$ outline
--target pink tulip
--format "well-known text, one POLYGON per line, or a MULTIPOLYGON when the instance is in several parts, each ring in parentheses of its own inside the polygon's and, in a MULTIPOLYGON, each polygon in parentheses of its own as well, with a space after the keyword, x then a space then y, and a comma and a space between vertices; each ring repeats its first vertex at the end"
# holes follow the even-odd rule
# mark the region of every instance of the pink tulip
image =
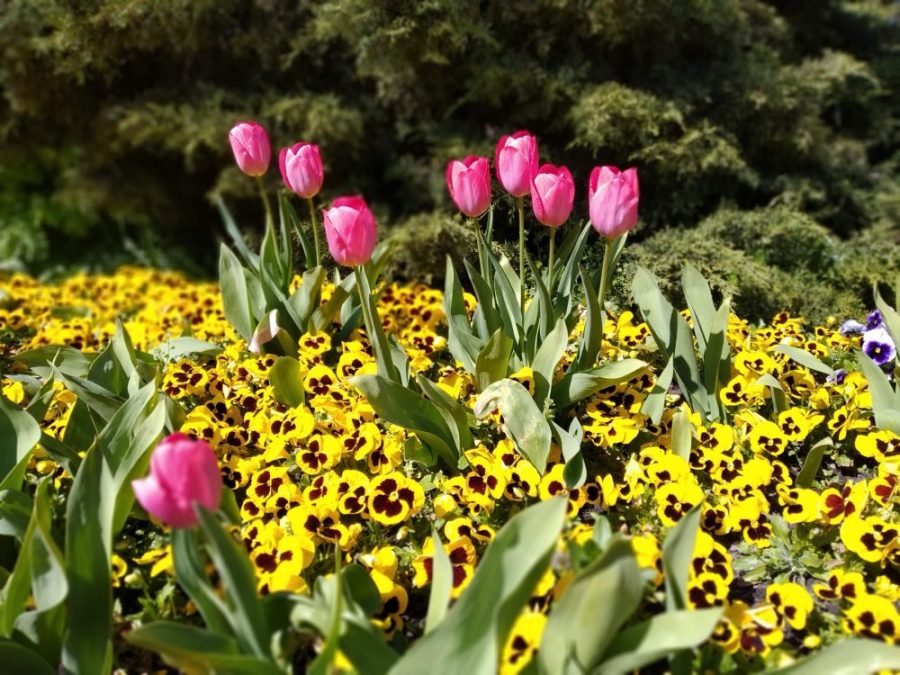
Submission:
POLYGON ((613 239, 633 229, 636 224, 638 215, 639 188, 637 170, 632 168, 622 171, 613 166, 594 167, 589 182, 589 212, 591 223, 597 232, 608 239, 613 239))
POLYGON ((146 511, 159 520, 175 528, 192 527, 198 521, 193 505, 198 504, 208 510, 218 509, 223 485, 216 455, 207 443, 201 440, 196 441, 181 433, 175 433, 166 438, 155 448, 151 457, 150 475, 131 482, 137 500, 146 511))
POLYGON ((338 264, 346 266, 359 266, 368 262, 376 243, 376 225, 374 216, 364 200, 358 196, 338 198, 334 200, 330 208, 324 211, 324 227, 330 252, 333 258, 338 264))
POLYGON ((320 191, 323 181, 323 168, 318 145, 304 142, 299 142, 288 148, 282 148, 279 154, 279 166, 285 186, 300 196, 307 199, 314 197, 320 191))
POLYGON ((452 199, 461 212, 473 218, 477 218, 487 210, 491 201, 491 185, 489 161, 486 157, 470 156, 462 160, 454 160, 449 162, 446 173, 447 186, 452 199))
POLYGON ((567 167, 557 167, 551 164, 544 164, 531 181, 530 189, 534 214, 538 221, 549 227, 557 227, 561 225, 568 219, 573 207, 575 188, 571 172, 567 167))
POLYGON ((529 193, 531 181, 538 169, 538 150, 536 138, 526 131, 519 131, 511 135, 506 135, 501 138, 496 148, 495 163, 496 174, 498 179, 509 194, 515 197, 521 197, 529 193))
POLYGON ((254 121, 237 123, 229 133, 229 139, 236 162, 241 171, 250 176, 257 177, 266 173, 270 159, 270 143, 267 133, 263 127, 254 121))

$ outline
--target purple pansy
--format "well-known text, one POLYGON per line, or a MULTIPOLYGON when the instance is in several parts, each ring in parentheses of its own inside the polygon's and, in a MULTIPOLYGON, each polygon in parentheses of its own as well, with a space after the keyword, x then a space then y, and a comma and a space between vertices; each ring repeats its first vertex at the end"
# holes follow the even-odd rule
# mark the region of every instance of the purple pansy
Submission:
POLYGON ((881 327, 866 331, 863 340, 862 350, 870 359, 880 367, 890 362, 894 357, 896 353, 896 348, 890 336, 885 328, 881 327))

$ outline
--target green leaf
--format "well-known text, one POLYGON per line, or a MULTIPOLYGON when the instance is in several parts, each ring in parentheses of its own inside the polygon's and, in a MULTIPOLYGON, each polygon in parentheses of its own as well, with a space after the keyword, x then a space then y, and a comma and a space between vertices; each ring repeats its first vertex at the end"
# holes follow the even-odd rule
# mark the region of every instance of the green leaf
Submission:
POLYGON ((333 578, 334 590, 331 600, 331 609, 332 615, 325 639, 324 647, 307 669, 308 675, 327 675, 331 672, 333 662, 338 652, 342 624, 343 600, 341 565, 342 553, 339 546, 335 543, 334 550, 335 569, 333 578))
POLYGON ((224 587, 229 609, 228 616, 237 640, 243 651, 262 657, 268 657, 269 653, 268 633, 262 605, 256 593, 257 586, 255 574, 251 563, 246 553, 228 534, 214 514, 197 505, 196 509, 209 553, 224 587))
POLYGON ((653 424, 659 424, 665 409, 666 397, 670 388, 674 374, 674 357, 669 357, 668 361, 664 369, 657 377, 652 390, 643 403, 641 408, 641 412, 649 417, 653 424))
POLYGON ((34 651, 16 642, 6 639, 0 639, 0 662, 2 662, 4 671, 11 674, 34 675, 56 675, 57 671, 45 660, 34 651))
POLYGON ((898 407, 897 394, 893 389, 885 373, 865 353, 860 351, 858 357, 860 368, 867 380, 872 400, 872 405, 876 423, 880 429, 887 429, 900 435, 900 407, 898 407))
POLYGON ((305 394, 302 377, 302 368, 298 360, 290 356, 280 356, 270 369, 268 375, 269 381, 273 388, 274 396, 278 402, 289 407, 296 407, 302 405, 305 401, 305 394))
POLYGON ((230 636, 234 636, 227 617, 227 608, 223 600, 210 583, 205 568, 205 560, 200 548, 196 529, 174 528, 171 532, 171 538, 173 561, 177 582, 196 606, 208 628, 215 633, 230 636))
POLYGON ((109 561, 111 552, 111 524, 113 517, 112 478, 103 460, 103 454, 98 446, 87 452, 76 475, 67 501, 65 551, 69 585, 66 628, 63 640, 62 665, 66 672, 87 675, 110 672, 112 664, 112 644, 111 639, 113 610, 109 561))
POLYGON ((689 462, 692 445, 693 435, 693 427, 689 415, 680 409, 673 417, 672 428, 672 453, 689 462))
POLYGON ((40 611, 46 611, 62 603, 68 594, 68 584, 62 554, 52 536, 51 531, 52 522, 51 507, 47 493, 49 484, 46 478, 38 485, 35 496, 33 517, 35 524, 31 552, 31 585, 35 608, 40 611))
POLYGON ((542 475, 545 470, 551 444, 551 430, 547 420, 523 385, 511 379, 504 379, 493 383, 480 394, 475 404, 475 416, 482 419, 497 408, 503 417, 503 423, 507 432, 511 437, 520 453, 530 461, 542 475))
POLYGON ((226 231, 231 239, 236 249, 243 259, 247 266, 256 269, 259 264, 259 257, 254 253, 252 253, 246 244, 243 237, 223 199, 217 195, 215 200, 224 224, 226 231))
POLYGON ((781 383, 773 376, 769 374, 765 374, 756 379, 756 384, 769 387, 774 411, 776 414, 785 410, 789 407, 788 400, 781 383))
POLYGON ((560 318, 539 347, 531 366, 533 373, 535 389, 534 399, 539 408, 543 409, 550 393, 553 382, 554 372, 568 345, 568 330, 564 320, 560 318))
POLYGON ((834 443, 830 437, 824 437, 811 448, 808 453, 801 469, 796 479, 796 484, 802 488, 811 488, 825 453, 830 448, 834 448, 834 443))
POLYGON ((423 374, 419 372, 416 381, 424 394, 434 405, 445 421, 454 439, 455 447, 464 450, 474 447, 475 443, 469 428, 467 409, 460 403, 449 395, 440 387, 426 378, 423 374))
POLYGON ((219 634, 189 625, 165 621, 158 621, 141 627, 126 634, 125 639, 130 643, 142 649, 158 653, 166 663, 185 672, 214 673, 218 675, 283 675, 281 670, 269 661, 257 657, 240 654, 235 641, 219 634))
POLYGON ((572 489, 578 488, 586 482, 587 476, 587 470, 581 450, 583 435, 583 429, 577 417, 573 418, 568 432, 554 422, 552 424, 561 449, 562 456, 565 462, 564 477, 567 488, 572 489))
POLYGON ((696 335, 700 353, 705 353, 707 345, 714 331, 713 328, 716 323, 716 309, 708 282, 694 265, 688 261, 682 271, 682 287, 693 319, 695 335, 696 335))
POLYGON ((586 316, 584 330, 576 358, 570 368, 572 374, 591 368, 594 364, 600 351, 602 338, 603 324, 605 312, 600 306, 597 292, 589 276, 584 269, 579 267, 581 276, 585 289, 586 316))
POLYGON ((288 303, 293 309, 299 320, 298 327, 301 333, 306 331, 310 320, 316 310, 320 306, 321 296, 321 288, 326 277, 324 267, 318 266, 302 274, 302 282, 299 287, 288 299, 288 303))
POLYGON ((805 350, 785 344, 780 344, 775 346, 774 350, 784 354, 797 363, 811 370, 819 372, 828 375, 834 375, 834 370, 830 367, 805 350))
POLYGON ((546 673, 573 672, 565 669, 571 663, 580 672, 588 672, 597 666, 619 629, 637 609, 643 596, 643 580, 629 541, 619 536, 614 536, 605 551, 577 575, 560 599, 556 602, 548 620, 538 652, 538 659, 546 673))
POLYGON ((373 409, 387 422, 401 426, 415 433, 419 439, 450 466, 455 468, 459 457, 459 449, 454 446, 454 437, 447 424, 434 404, 405 387, 379 375, 362 375, 351 378, 351 383, 363 392, 373 409))
MULTIPOLYGON (((877 283, 874 286, 874 295, 876 306, 881 313, 884 321, 885 327, 896 345, 900 346, 900 314, 885 301, 881 295, 877 283)), ((898 275, 895 302, 900 303, 900 275, 898 275)))
POLYGON ((220 249, 219 268, 219 281, 221 289, 224 312, 226 317, 240 337, 249 343, 257 323, 251 304, 250 292, 248 288, 247 273, 233 252, 223 244, 220 249))
POLYGON ((655 277, 644 268, 638 267, 635 273, 632 285, 633 296, 659 348, 665 356, 674 358, 674 371, 680 387, 694 411, 699 412, 706 420, 711 416, 711 404, 709 395, 702 383, 693 343, 691 330, 685 319, 673 307, 660 291, 655 277))
POLYGON ((490 673, 495 671, 503 646, 516 619, 548 566, 564 521, 566 506, 565 498, 555 498, 527 508, 509 520, 489 545, 469 586, 436 629, 419 639, 391 669, 391 675, 417 675, 434 671, 437 663, 442 673, 490 673))
MULTIPOLYGON (((8 401, 0 395, 0 480, 4 479, 13 469, 29 455, 42 436, 38 423, 29 413, 8 401)), ((18 489, 18 485, 6 487, 18 489)))
POLYGON ((13 490, 0 490, 0 535, 7 536, 14 536, 19 539, 24 538, 33 508, 33 499, 27 494, 13 490))
POLYGON ((610 645, 596 674, 601 675, 623 675, 635 671, 680 651, 697 647, 707 640, 716 626, 722 613, 722 608, 711 608, 693 611, 683 610, 665 612, 626 629, 617 635, 610 645))
POLYGON ((690 563, 693 553, 700 520, 700 505, 689 510, 668 533, 662 546, 662 558, 665 580, 666 606, 669 611, 687 609, 687 589, 690 563))
POLYGON ((187 358, 192 358, 196 356, 214 356, 222 352, 223 348, 219 345, 187 336, 168 339, 153 349, 150 353, 160 360, 167 363, 187 358))
POLYGON ((91 362, 95 358, 95 354, 87 354, 72 347, 51 345, 17 353, 14 360, 27 366, 31 371, 44 378, 50 378, 53 372, 52 364, 60 371, 68 375, 80 377, 87 377, 91 362))
POLYGON ((347 602, 357 605, 366 617, 374 615, 381 608, 381 598, 377 587, 369 574, 361 565, 353 563, 342 567, 342 588, 347 602))
POLYGON ((858 675, 900 669, 900 646, 893 646, 875 640, 852 638, 846 638, 841 641, 817 652, 813 655, 776 670, 769 671, 769 675, 820 675, 824 673, 831 675, 858 675))
POLYGON ((493 383, 506 377, 508 373, 509 361, 513 348, 513 341, 498 328, 477 355, 475 364, 476 380, 479 390, 483 390, 493 383))
POLYGON ((432 533, 432 539, 434 546, 434 551, 432 561, 432 576, 428 608, 425 623, 425 634, 431 633, 445 617, 451 597, 453 582, 452 566, 437 530, 433 528, 432 533))
POLYGON ((552 387, 551 396, 558 409, 564 409, 579 401, 608 386, 633 379, 648 365, 639 359, 623 359, 618 361, 610 361, 602 366, 578 373, 569 373, 552 387))

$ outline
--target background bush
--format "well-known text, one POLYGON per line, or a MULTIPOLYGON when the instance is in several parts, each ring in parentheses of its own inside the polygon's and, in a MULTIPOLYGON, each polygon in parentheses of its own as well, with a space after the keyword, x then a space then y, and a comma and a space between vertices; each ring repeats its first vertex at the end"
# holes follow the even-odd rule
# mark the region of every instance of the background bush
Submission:
MULTIPOLYGON (((326 196, 362 191, 408 248, 393 266, 396 274, 439 279, 445 249, 458 253, 470 235, 453 217, 442 181, 446 159, 470 152, 491 153, 500 133, 526 127, 539 135, 543 159, 571 166, 581 189, 576 204, 583 217, 587 171, 597 162, 639 166, 642 186, 641 224, 631 258, 667 275, 692 256, 751 312, 819 302, 863 303, 873 271, 898 267, 885 245, 898 239, 900 152, 899 4, 877 0, 522 0, 518 2, 459 0, 6 0, 0 24, 0 259, 16 258, 37 273, 75 264, 110 265, 128 258, 211 273, 220 225, 208 197, 225 193, 249 223, 260 220, 251 185, 232 165, 225 135, 235 121, 252 117, 269 127, 276 147, 301 138, 319 141, 326 163, 326 196)), ((498 213, 498 234, 511 233, 498 213)), ((530 243, 537 250, 545 236, 539 232, 530 243)))

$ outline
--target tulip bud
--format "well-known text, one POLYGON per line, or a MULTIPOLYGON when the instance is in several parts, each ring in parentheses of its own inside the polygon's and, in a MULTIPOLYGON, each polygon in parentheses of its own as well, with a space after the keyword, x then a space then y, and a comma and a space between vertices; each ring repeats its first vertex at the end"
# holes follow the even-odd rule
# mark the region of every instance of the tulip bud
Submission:
POLYGON ((266 173, 270 159, 271 148, 268 136, 264 128, 255 122, 240 122, 230 130, 229 139, 236 162, 241 171, 250 176, 255 177, 261 176, 266 173))
POLYGON ((638 215, 639 189, 637 171, 634 167, 623 171, 611 166, 594 167, 589 182, 589 214, 592 225, 599 234, 611 240, 633 229, 636 224, 638 215))
POLYGON ((573 206, 575 187, 571 172, 567 167, 557 167, 551 164, 544 164, 531 181, 531 192, 532 204, 535 216, 542 224, 551 227, 558 227, 566 221, 571 213, 573 206))
POLYGON ((461 212, 468 216, 475 218, 483 214, 490 206, 491 192, 489 160, 485 157, 469 156, 462 160, 454 160, 449 162, 446 173, 446 179, 449 192, 452 199, 461 212))
POLYGON ((299 142, 288 148, 282 148, 279 154, 279 166, 285 186, 303 198, 309 199, 315 196, 320 191, 323 181, 323 168, 318 145, 304 142, 299 142))
POLYGON ((333 258, 338 264, 346 266, 359 266, 368 262, 376 243, 376 225, 374 216, 364 200, 358 196, 342 197, 334 200, 330 208, 323 211, 324 219, 324 227, 330 252, 333 258))
POLYGON ((531 181, 538 170, 538 150, 536 138, 526 131, 519 131, 511 135, 503 136, 497 144, 495 159, 495 166, 497 178, 509 194, 515 197, 521 197, 529 193, 531 181))
POLYGON ((164 523, 176 528, 192 527, 197 521, 194 504, 199 504, 207 510, 218 509, 223 485, 216 455, 205 441, 192 439, 180 432, 167 437, 155 448, 151 457, 150 475, 131 482, 137 500, 147 512, 164 523))

